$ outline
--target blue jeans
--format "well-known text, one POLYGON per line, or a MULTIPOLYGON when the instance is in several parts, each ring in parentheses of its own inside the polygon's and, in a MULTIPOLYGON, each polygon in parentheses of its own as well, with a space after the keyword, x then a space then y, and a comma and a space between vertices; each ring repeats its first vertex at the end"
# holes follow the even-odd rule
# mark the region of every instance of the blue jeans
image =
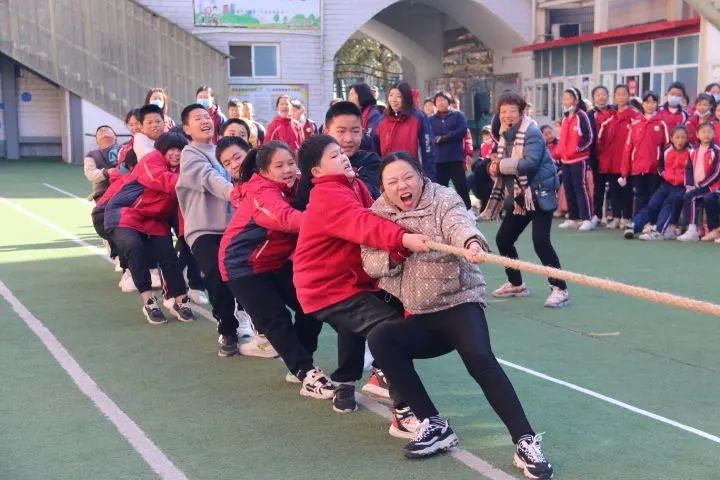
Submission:
POLYGON ((645 206, 634 216, 634 232, 639 234, 647 223, 656 224, 656 230, 663 233, 669 224, 677 224, 682 207, 685 190, 683 186, 673 186, 663 180, 659 187, 651 197, 645 206))

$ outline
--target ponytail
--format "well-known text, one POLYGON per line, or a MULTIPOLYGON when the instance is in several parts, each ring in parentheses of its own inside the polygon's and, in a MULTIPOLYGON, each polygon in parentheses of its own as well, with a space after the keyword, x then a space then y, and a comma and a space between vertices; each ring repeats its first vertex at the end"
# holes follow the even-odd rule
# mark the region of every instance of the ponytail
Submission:
POLYGON ((277 140, 273 140, 266 144, 251 150, 245 158, 241 167, 239 181, 242 183, 248 181, 254 173, 267 170, 276 151, 281 149, 285 150, 294 156, 292 151, 286 143, 277 140))

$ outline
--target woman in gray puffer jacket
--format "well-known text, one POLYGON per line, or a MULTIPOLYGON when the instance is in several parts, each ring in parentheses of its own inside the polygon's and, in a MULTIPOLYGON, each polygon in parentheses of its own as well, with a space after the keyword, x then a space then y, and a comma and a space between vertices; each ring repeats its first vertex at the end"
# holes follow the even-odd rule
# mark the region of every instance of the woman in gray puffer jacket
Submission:
POLYGON ((458 445, 458 439, 446 421, 440 417, 413 366, 413 359, 439 357, 456 349, 470 374, 481 387, 490 404, 509 430, 516 447, 514 463, 532 478, 552 478, 552 468, 542 452, 540 436, 535 434, 527 419, 512 385, 492 352, 484 309, 485 282, 481 273, 473 264, 482 263, 483 251, 488 251, 488 244, 469 216, 462 200, 453 190, 436 184, 423 177, 420 163, 404 151, 385 156, 381 165, 381 179, 383 194, 372 207, 375 213, 397 223, 409 231, 426 235, 432 240, 468 249, 464 259, 438 252, 415 254, 396 265, 384 251, 363 247, 362 255, 364 268, 369 275, 380 280, 380 287, 399 298, 405 309, 407 318, 379 325, 367 336, 370 350, 383 368, 384 374, 422 422, 414 440, 405 445, 405 455, 409 458, 426 457, 458 445))

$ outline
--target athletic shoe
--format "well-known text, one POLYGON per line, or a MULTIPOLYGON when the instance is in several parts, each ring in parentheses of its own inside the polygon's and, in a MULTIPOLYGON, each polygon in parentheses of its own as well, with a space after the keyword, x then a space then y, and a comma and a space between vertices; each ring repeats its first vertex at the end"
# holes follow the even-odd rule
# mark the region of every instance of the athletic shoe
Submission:
POLYGON ((421 423, 415 438, 404 447, 404 453, 406 458, 413 459, 431 456, 451 449, 457 446, 459 442, 457 437, 446 420, 436 417, 432 419, 426 419, 421 423))
POLYGON ((191 322, 195 320, 195 316, 193 311, 190 306, 190 300, 188 296, 184 296, 178 304, 177 300, 172 302, 172 306, 170 310, 173 315, 181 322, 191 322))
POLYGON ((264 358, 276 358, 279 356, 277 352, 267 339, 265 336, 257 334, 248 341, 239 344, 238 349, 240 354, 246 356, 250 356, 264 358))
POLYGON ((121 266, 120 265, 120 260, 118 256, 117 256, 113 259, 114 265, 114 271, 117 272, 123 272, 123 270, 121 266))
POLYGON ((506 282, 500 287, 492 292, 493 296, 498 298, 521 297, 527 297, 530 293, 529 289, 526 287, 524 283, 519 286, 513 286, 510 282, 506 282))
POLYGON ((716 228, 708 233, 700 239, 704 242, 709 242, 714 241, 718 239, 720 239, 720 228, 716 228))
POLYGON ((162 285, 161 277, 159 269, 155 268, 156 269, 150 269, 151 281, 151 288, 154 289, 160 289, 162 285))
POLYGON ((635 234, 634 229, 635 228, 625 228, 624 233, 624 238, 627 239, 634 239, 635 234))
POLYGON ((205 305, 209 304, 209 301, 205 291, 201 290, 193 289, 188 289, 188 295, 193 303, 197 305, 205 305))
POLYGON ((302 382, 296 375, 291 372, 288 372, 285 377, 285 382, 289 383, 298 384, 302 383, 302 382))
POLYGON ((302 383, 302 387, 299 395, 319 399, 329 399, 333 398, 335 391, 335 387, 327 376, 319 369, 314 368, 306 373, 302 383))
POLYGON ((620 226, 620 220, 616 218, 612 218, 614 219, 609 220, 606 226, 607 229, 618 229, 620 226))
POLYGON ((666 240, 674 240, 678 237, 677 231, 677 227, 673 226, 674 225, 669 225, 665 230, 663 233, 663 239, 666 240))
POLYGON ((167 320, 162 311, 159 304, 157 299, 155 296, 151 296, 144 305, 142 310, 146 318, 149 323, 157 325, 167 323, 167 320))
POLYGON ((129 293, 136 292, 137 289, 132 278, 130 270, 126 269, 122 276, 118 285, 123 293, 129 293))
POLYGON ((655 225, 652 225, 648 223, 643 228, 641 233, 648 233, 651 231, 656 229, 655 225))
POLYGON ((590 222, 592 226, 592 230, 593 229, 597 228, 600 224, 601 222, 600 218, 596 215, 595 215, 591 218, 590 222))
POLYGON ((513 462, 518 469, 522 470, 525 477, 531 479, 547 480, 553 478, 553 470, 552 466, 547 460, 541 447, 542 437, 542 433, 535 436, 527 435, 520 438, 517 444, 513 462))
POLYGON ((717 239, 713 242, 715 243, 720 244, 720 237, 719 239, 717 239))
POLYGON ((585 220, 579 225, 578 230, 581 231, 591 231, 595 229, 597 225, 595 224, 590 220, 585 220))
POLYGON ((391 436, 398 438, 413 439, 415 438, 420 427, 420 423, 410 408, 411 407, 405 407, 401 409, 392 408, 393 419, 388 431, 391 436))
POLYGON ((341 383, 336 386, 332 401, 334 411, 338 413, 350 413, 358 410, 355 398, 355 388, 353 384, 349 384, 341 383))
POLYGON ((648 241, 661 241, 666 240, 665 236, 661 233, 654 230, 647 233, 644 233, 639 236, 640 241, 641 240, 648 241))
POLYGON ((561 218, 565 217, 565 213, 562 212, 558 210, 555 210, 557 211, 553 212, 553 217, 556 218, 561 218))
POLYGON ((366 394, 373 397, 386 400, 390 399, 388 384, 384 374, 381 370, 373 367, 372 372, 366 384, 362 387, 361 391, 366 394))
POLYGON ((623 230, 629 226, 631 222, 627 219, 623 218, 620 220, 619 229, 623 230))
POLYGON ((569 219, 565 221, 558 225, 558 228, 563 229, 577 229, 581 226, 580 222, 573 220, 569 219))
POLYGON ((566 306, 570 304, 569 294, 567 290, 563 290, 557 287, 552 286, 551 289, 551 293, 545 302, 543 306, 550 308, 561 308, 566 306))
POLYGON ((218 339, 219 347, 218 352, 218 356, 223 357, 230 357, 238 354, 238 337, 233 335, 234 336, 228 336, 220 335, 218 339))
POLYGON ((696 225, 691 224, 685 233, 675 238, 679 241, 686 242, 696 242, 700 240, 699 232, 696 225))
POLYGON ((239 324, 237 331, 240 338, 247 337, 251 337, 255 334, 253 325, 250 316, 244 311, 238 308, 237 302, 236 301, 234 314, 239 324))

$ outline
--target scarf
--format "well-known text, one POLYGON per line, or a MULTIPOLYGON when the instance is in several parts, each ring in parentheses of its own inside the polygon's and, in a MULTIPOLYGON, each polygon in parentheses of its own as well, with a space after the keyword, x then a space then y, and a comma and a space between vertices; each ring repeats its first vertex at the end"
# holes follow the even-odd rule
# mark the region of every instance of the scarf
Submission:
MULTIPOLYGON (((495 179, 490 197, 486 207, 480 217, 484 220, 497 220, 502 210, 504 199, 507 194, 512 194, 514 203, 513 215, 526 215, 528 211, 534 211, 535 207, 527 175, 513 175, 512 192, 510 190, 510 185, 505 185, 502 175, 495 179)), ((524 116, 512 140, 512 130, 502 135, 498 144, 498 157, 504 160, 508 141, 512 141, 512 145, 509 158, 515 161, 515 165, 523 156, 526 130, 533 122, 529 117, 524 116)))

